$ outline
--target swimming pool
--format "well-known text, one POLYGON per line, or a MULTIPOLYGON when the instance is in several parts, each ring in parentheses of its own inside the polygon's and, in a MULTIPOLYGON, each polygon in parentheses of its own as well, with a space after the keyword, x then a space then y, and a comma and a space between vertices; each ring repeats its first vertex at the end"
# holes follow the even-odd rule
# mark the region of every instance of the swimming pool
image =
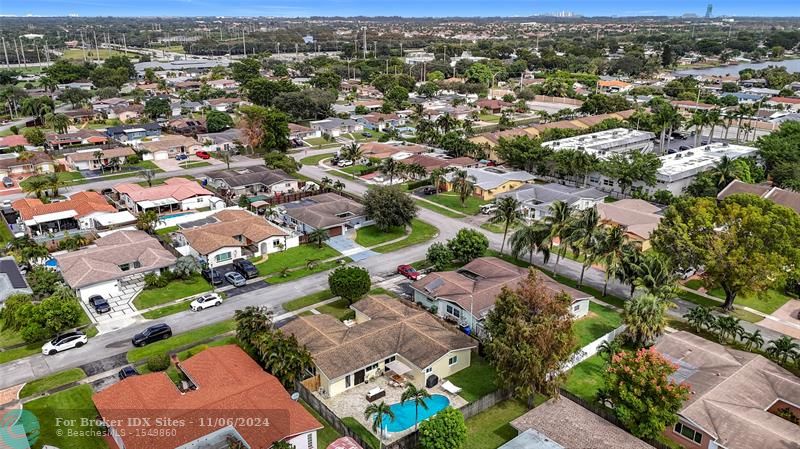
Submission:
MULTIPOLYGON (((415 422, 415 402, 410 401, 398 403, 389 406, 394 414, 394 420, 386 419, 389 422, 383 426, 388 432, 399 432, 414 426, 415 422)), ((421 422, 437 413, 448 406, 450 402, 448 398, 442 395, 432 395, 424 400, 427 406, 427 410, 421 406, 418 409, 418 422, 421 422)))
POLYGON ((179 217, 181 216, 193 214, 195 212, 182 212, 180 213, 176 213, 164 215, 163 215, 159 218, 163 219, 166 219, 179 217))

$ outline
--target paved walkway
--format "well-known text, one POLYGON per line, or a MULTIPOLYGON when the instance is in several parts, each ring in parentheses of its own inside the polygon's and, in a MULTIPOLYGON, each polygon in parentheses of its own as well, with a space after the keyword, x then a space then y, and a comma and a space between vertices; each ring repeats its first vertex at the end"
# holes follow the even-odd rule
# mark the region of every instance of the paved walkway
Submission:
MULTIPOLYGON (((788 334, 800 339, 800 319, 798 319, 798 313, 800 313, 800 301, 794 300, 790 300, 771 315, 746 306, 742 306, 734 303, 734 307, 762 317, 765 319, 757 323, 763 326, 765 322, 769 324, 775 323, 781 329, 766 326, 783 333, 782 329, 790 329, 794 332, 788 334)), ((683 290, 717 302, 722 305, 724 300, 709 294, 692 289, 683 285, 678 286, 683 290)))

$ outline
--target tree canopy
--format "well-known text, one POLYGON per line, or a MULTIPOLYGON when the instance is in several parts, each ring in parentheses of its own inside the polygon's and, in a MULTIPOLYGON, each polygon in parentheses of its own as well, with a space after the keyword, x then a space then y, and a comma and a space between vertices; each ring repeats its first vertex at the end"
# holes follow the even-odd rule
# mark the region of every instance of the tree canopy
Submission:
POLYGON ((375 225, 382 231, 386 231, 393 227, 410 225, 417 212, 417 207, 414 201, 407 195, 401 191, 395 186, 373 186, 368 189, 364 196, 365 211, 367 218, 375 221, 375 225))

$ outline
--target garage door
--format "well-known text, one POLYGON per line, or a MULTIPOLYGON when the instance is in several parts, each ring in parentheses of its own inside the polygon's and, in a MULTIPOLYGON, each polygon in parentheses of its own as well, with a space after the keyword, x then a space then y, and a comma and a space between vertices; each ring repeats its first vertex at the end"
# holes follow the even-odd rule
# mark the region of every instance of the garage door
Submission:
POLYGON ((340 226, 337 227, 329 229, 329 236, 333 237, 337 236, 342 235, 342 227, 340 226))
POLYGON ((164 160, 168 159, 169 156, 167 152, 158 152, 154 154, 154 159, 157 160, 164 160))

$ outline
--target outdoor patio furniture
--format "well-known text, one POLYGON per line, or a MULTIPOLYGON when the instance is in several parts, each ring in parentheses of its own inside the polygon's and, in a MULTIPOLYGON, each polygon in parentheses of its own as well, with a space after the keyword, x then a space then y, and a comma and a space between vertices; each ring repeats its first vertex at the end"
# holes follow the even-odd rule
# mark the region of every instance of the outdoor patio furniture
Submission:
POLYGON ((386 393, 385 390, 379 387, 377 387, 368 391, 366 395, 366 399, 368 402, 372 402, 383 397, 385 397, 386 393))
POLYGON ((462 389, 453 384, 448 380, 449 381, 446 381, 441 385, 444 390, 451 394, 456 395, 460 393, 462 389))

